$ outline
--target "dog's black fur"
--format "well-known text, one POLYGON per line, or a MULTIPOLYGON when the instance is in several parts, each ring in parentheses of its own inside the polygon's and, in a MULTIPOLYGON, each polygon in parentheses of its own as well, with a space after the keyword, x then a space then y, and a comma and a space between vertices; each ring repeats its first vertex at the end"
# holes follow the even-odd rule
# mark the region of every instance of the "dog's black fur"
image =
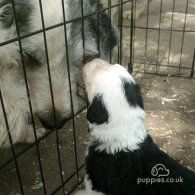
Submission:
POLYGON ((89 107, 87 113, 87 115, 86 116, 89 122, 92 123, 102 124, 103 123, 108 122, 109 115, 107 109, 106 109, 101 95, 97 95, 93 100, 93 101, 89 107))
POLYGON ((130 105, 136 106, 139 105, 143 110, 144 106, 143 101, 139 85, 128 82, 126 79, 122 78, 121 79, 123 84, 123 88, 125 93, 125 96, 130 105))
POLYGON ((134 151, 121 151, 114 154, 109 154, 104 151, 101 152, 96 149, 102 143, 95 142, 89 146, 88 152, 89 152, 86 158, 86 168, 89 178, 92 182, 93 190, 102 192, 106 194, 113 195, 169 195, 191 195, 195 194, 195 173, 177 163, 176 161, 160 150, 152 140, 149 135, 141 145, 139 149, 134 151), (168 178, 183 178, 183 183, 162 183, 145 184, 143 183, 137 184, 137 178, 148 178, 155 177, 151 175, 152 168, 157 164, 163 164, 166 168, 170 170, 170 174, 165 177, 161 177, 164 181, 168 178))

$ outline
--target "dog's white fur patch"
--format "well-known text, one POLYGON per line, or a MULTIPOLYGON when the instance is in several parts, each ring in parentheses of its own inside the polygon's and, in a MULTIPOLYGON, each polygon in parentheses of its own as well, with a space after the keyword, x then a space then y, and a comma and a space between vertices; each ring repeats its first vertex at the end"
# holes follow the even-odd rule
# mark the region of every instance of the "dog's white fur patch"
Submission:
POLYGON ((104 193, 98 192, 92 190, 92 186, 91 182, 88 177, 88 175, 85 175, 84 183, 85 185, 85 189, 83 190, 81 190, 75 193, 75 195, 104 195, 104 193))
POLYGON ((139 148, 139 144, 143 142, 143 141, 147 135, 147 132, 144 123, 145 117, 145 113, 143 109, 138 106, 134 107, 129 105, 125 97, 122 87, 121 78, 125 78, 129 81, 135 83, 134 79, 128 74, 124 67, 117 64, 115 65, 111 65, 104 61, 99 59, 97 59, 87 64, 84 68, 84 79, 89 101, 91 103, 94 97, 98 94, 102 94, 102 98, 109 115, 108 123, 98 125, 94 124, 88 124, 91 130, 92 140, 99 140, 102 144, 98 148, 100 151, 105 150, 109 153, 114 153, 123 150, 135 150, 139 148))

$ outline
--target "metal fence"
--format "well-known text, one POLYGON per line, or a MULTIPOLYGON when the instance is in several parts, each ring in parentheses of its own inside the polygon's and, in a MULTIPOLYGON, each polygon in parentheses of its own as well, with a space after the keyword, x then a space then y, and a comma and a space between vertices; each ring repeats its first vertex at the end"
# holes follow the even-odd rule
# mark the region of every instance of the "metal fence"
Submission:
MULTIPOLYGON (((25 59, 23 53, 22 40, 38 34, 43 34, 51 98, 55 121, 56 124, 56 119, 50 65, 48 53, 46 33, 53 29, 63 26, 66 51, 68 57, 67 24, 77 21, 82 23, 82 40, 83 48, 85 48, 85 39, 84 24, 86 18, 95 15, 99 19, 100 12, 105 12, 109 17, 119 28, 119 45, 114 49, 113 56, 110 52, 110 62, 117 62, 121 64, 128 65, 129 71, 166 75, 182 76, 194 78, 195 48, 195 30, 192 24, 195 19, 195 14, 189 13, 189 9, 194 2, 189 0, 184 1, 182 14, 176 10, 181 8, 180 3, 177 8, 177 1, 163 0, 155 1, 147 0, 143 1, 119 0, 115 1, 107 0, 103 0, 104 8, 97 7, 97 11, 89 15, 84 15, 83 5, 81 8, 81 17, 66 22, 65 11, 63 8, 63 22, 47 27, 45 26, 44 17, 41 0, 39 0, 42 28, 38 31, 27 34, 21 35, 18 27, 14 0, 11 1, 16 22, 17 37, 4 41, 0 42, 0 47, 10 44, 14 42, 18 42, 22 63, 25 88, 29 101, 28 101, 34 134, 36 141, 32 144, 16 146, 12 144, 12 138, 7 117, 8 114, 4 105, 5 98, 0 87, 0 96, 2 111, 2 116, 4 117, 10 143, 10 149, 1 149, 0 154, 0 194, 70 194, 83 182, 84 168, 84 163, 85 143, 87 132, 87 126, 84 115, 85 115, 86 103, 83 104, 77 112, 74 112, 74 101, 70 94, 71 110, 71 115, 67 120, 65 127, 59 130, 55 129, 47 132, 43 137, 37 139, 36 130, 36 126, 33 113, 33 106, 31 102, 30 89, 28 85, 28 76, 26 72, 25 59), (179 17, 183 18, 178 23, 179 17), (187 20, 190 16, 190 22, 187 20), (177 59, 173 60, 176 55, 177 59)), ((70 93, 72 95, 71 86, 71 78, 69 60, 67 57, 67 67, 70 93)), ((84 52, 83 59, 83 63, 85 63, 86 57, 84 52)), ((64 0, 62 0, 60 5, 64 8, 64 0)), ((78 85, 81 91, 83 90, 82 85, 78 85)))
POLYGON ((182 1, 170 0, 172 1, 162 0, 155 1, 151 0, 147 0, 142 2, 142 6, 140 6, 140 1, 135 1, 134 12, 134 51, 133 60, 134 64, 137 68, 137 70, 146 73, 175 76, 186 77, 194 78, 195 40, 195 33, 194 22, 195 18, 193 6, 194 6, 194 2, 189 0, 182 1))
MULTIPOLYGON (((81 8, 81 17, 75 18, 70 20, 66 20, 65 5, 65 0, 61 0, 61 5, 63 16, 63 21, 54 25, 45 26, 44 15, 42 0, 36 0, 39 2, 42 28, 39 30, 33 32, 21 34, 19 27, 19 23, 17 20, 17 9, 15 0, 7 1, 11 4, 16 25, 16 37, 6 40, 2 40, 0 43, 1 48, 16 42, 18 43, 18 49, 21 56, 21 60, 23 79, 25 84, 24 86, 28 100, 29 111, 34 134, 35 138, 35 142, 28 144, 22 144, 18 145, 13 144, 13 136, 11 132, 9 121, 10 112, 6 109, 5 102, 9 96, 2 92, 2 87, 3 83, 0 84, 0 96, 2 112, 0 116, 4 119, 5 124, 10 144, 10 148, 0 149, 0 194, 71 194, 83 180, 84 170, 84 161, 85 145, 84 143, 88 130, 87 124, 85 118, 86 103, 83 103, 75 113, 74 108, 74 101, 72 95, 70 65, 69 58, 66 58, 68 75, 68 85, 70 93, 71 111, 71 115, 66 121, 65 126, 61 129, 54 128, 54 130, 47 131, 43 137, 39 138, 37 136, 36 130, 37 130, 31 97, 31 89, 28 83, 28 76, 24 49, 23 46, 22 41, 28 38, 41 34, 43 37, 49 85, 55 124, 57 123, 57 118, 55 110, 54 93, 51 72, 47 38, 47 32, 60 27, 64 27, 64 45, 67 57, 69 50, 67 38, 68 34, 67 29, 67 25, 77 22, 82 23, 81 38, 83 50, 85 51, 85 37, 84 24, 87 18, 96 15, 98 23, 99 21, 100 13, 105 12, 111 20, 112 14, 112 10, 116 10, 120 12, 117 21, 122 23, 122 10, 124 5, 131 1, 120 1, 112 2, 111 0, 107 1, 104 7, 100 7, 98 2, 97 5, 97 10, 89 15, 84 15, 83 5, 81 8)), ((121 34, 116 57, 118 62, 122 62, 122 42, 123 36, 121 34)), ((82 97, 83 88, 82 85, 78 84, 79 94, 80 92, 82 97)), ((84 52, 82 61, 83 65, 86 61, 85 52, 84 52)), ((110 62, 114 58, 111 53, 109 54, 110 62)), ((6 1, 0 1, 0 6, 4 5, 6 1)), ((86 2, 81 0, 81 5, 86 2)), ((99 43, 97 48, 100 50, 99 43)), ((21 3, 26 1, 17 1, 21 3)), ((4 14, 1 19, 3 21, 4 14)), ((121 27, 120 34, 123 29, 121 27)))

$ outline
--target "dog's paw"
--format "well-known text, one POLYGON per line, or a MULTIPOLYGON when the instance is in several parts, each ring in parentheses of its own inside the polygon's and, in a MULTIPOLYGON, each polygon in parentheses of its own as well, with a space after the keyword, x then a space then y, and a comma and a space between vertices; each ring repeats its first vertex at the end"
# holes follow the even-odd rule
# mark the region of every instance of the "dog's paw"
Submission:
MULTIPOLYGON (((31 143, 35 142, 35 138, 34 133, 32 128, 28 133, 27 137, 26 138, 26 143, 31 143)), ((36 133, 37 139, 38 139, 43 136, 46 132, 47 131, 43 128, 38 128, 37 130, 36 128, 36 133)))

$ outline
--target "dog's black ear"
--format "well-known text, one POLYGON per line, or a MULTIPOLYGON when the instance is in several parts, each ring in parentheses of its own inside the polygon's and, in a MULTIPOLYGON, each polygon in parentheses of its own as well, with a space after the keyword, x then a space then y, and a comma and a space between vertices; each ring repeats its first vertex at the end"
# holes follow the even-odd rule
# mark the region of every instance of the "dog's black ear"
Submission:
POLYGON ((104 104, 103 99, 101 95, 96 95, 98 96, 95 96, 92 102, 87 110, 87 116, 86 116, 89 122, 91 123, 102 124, 106 122, 108 122, 109 115, 107 110, 104 104))
POLYGON ((144 107, 141 91, 139 85, 135 84, 131 82, 128 82, 126 79, 122 79, 123 87, 125 93, 125 97, 126 97, 129 104, 135 106, 140 106, 143 110, 144 108, 144 107))
POLYGON ((139 106, 143 109, 144 109, 144 104, 142 96, 142 93, 139 85, 137 84, 136 83, 135 88, 137 98, 137 102, 139 106))

